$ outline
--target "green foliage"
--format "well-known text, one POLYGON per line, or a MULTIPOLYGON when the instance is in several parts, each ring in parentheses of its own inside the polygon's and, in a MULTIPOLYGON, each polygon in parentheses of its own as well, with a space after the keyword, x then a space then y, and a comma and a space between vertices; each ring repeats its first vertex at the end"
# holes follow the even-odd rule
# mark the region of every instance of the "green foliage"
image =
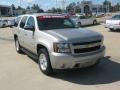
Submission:
POLYGON ((56 8, 52 7, 54 8, 48 10, 48 12, 57 13, 62 13, 62 9, 60 8, 56 8))

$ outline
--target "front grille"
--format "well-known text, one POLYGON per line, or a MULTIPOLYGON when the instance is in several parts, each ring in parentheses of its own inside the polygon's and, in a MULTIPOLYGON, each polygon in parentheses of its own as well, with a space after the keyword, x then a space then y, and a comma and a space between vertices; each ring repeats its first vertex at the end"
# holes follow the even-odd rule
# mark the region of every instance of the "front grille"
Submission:
POLYGON ((83 53, 95 51, 101 48, 99 47, 101 46, 98 46, 89 48, 78 49, 74 49, 74 53, 79 54, 79 53, 83 53))
POLYGON ((100 49, 102 44, 102 40, 99 40, 95 41, 88 42, 80 43, 74 43, 71 45, 72 49, 71 49, 73 54, 79 54, 91 52, 95 51, 100 49))
POLYGON ((73 46, 81 45, 85 45, 90 44, 97 43, 101 42, 101 40, 97 40, 97 41, 86 42, 80 43, 74 43, 73 46))

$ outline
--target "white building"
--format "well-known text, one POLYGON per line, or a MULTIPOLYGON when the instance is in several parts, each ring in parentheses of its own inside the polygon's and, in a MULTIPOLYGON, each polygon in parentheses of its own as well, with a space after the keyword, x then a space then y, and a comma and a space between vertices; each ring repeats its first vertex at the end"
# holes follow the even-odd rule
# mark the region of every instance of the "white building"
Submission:
MULTIPOLYGON (((84 0, 82 1, 80 2, 82 3, 76 4, 78 5, 71 10, 70 11, 76 12, 78 9, 80 12, 81 13, 92 13, 95 12, 93 13, 101 12, 105 12, 105 7, 107 9, 109 8, 103 5, 95 4, 93 4, 91 0, 84 0)), ((107 12, 109 12, 108 9, 107 12)))
POLYGON ((4 5, 0 5, 0 16, 8 16, 13 14, 11 6, 4 5))
POLYGON ((81 11, 81 13, 88 13, 92 11, 92 4, 93 6, 92 1, 82 1, 80 5, 79 4, 81 11))

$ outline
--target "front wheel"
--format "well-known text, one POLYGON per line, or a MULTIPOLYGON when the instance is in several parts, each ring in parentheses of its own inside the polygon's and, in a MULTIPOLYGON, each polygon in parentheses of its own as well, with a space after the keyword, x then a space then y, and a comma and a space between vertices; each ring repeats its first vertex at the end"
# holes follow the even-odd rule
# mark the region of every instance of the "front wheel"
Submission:
POLYGON ((40 49, 38 55, 39 53, 39 61, 38 59, 40 69, 44 74, 48 75, 52 74, 53 70, 52 71, 51 63, 49 57, 49 55, 46 49, 42 48, 44 49, 40 49))
POLYGON ((116 31, 112 28, 110 28, 108 29, 112 32, 116 31))
POLYGON ((78 26, 81 27, 82 26, 81 22, 78 22, 78 26))

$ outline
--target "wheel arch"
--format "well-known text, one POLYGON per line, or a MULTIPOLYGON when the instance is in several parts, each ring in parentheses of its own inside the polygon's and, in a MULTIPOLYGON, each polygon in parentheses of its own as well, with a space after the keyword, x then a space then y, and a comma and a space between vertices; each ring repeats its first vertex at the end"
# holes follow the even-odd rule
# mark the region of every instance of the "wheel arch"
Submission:
POLYGON ((18 39, 18 37, 15 33, 14 38, 15 41, 17 37, 18 39))
POLYGON ((37 54, 38 54, 40 49, 45 48, 47 51, 49 55, 48 49, 45 45, 39 44, 38 43, 36 48, 37 50, 37 54))

